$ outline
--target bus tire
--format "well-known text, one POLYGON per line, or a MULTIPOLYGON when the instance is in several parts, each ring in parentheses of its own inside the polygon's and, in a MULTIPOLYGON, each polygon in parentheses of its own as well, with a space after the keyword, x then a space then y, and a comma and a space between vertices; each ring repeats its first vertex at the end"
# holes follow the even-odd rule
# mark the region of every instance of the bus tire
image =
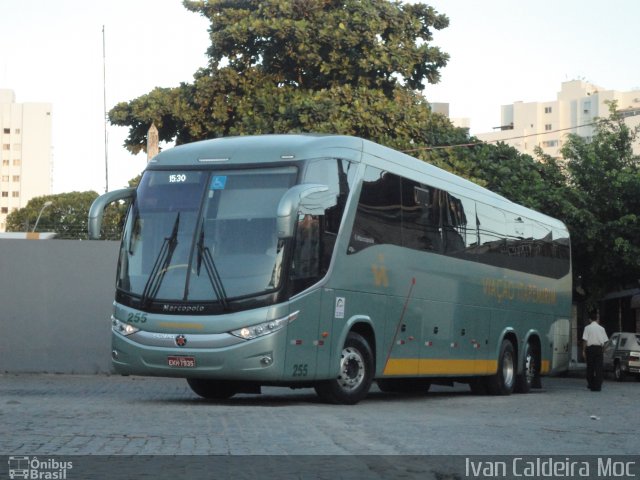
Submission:
POLYGON ((339 376, 335 379, 318 382, 315 386, 315 391, 321 399, 329 403, 353 405, 365 398, 369 391, 373 379, 374 367, 374 361, 371 348, 365 338, 354 332, 349 332, 341 352, 339 376))
POLYGON ((496 374, 487 377, 486 385, 489 394, 494 395, 509 395, 513 392, 515 381, 516 364, 513 345, 508 339, 503 339, 498 360, 498 368, 496 374))
POLYGON ((536 384, 539 383, 539 356, 530 342, 526 343, 523 359, 523 366, 522 371, 518 376, 517 374, 514 390, 518 393, 529 393, 532 388, 535 388, 536 384))
POLYGON ((206 379, 188 378, 187 382, 192 391, 201 397, 211 400, 220 400, 229 399, 238 392, 232 383, 224 381, 206 379))

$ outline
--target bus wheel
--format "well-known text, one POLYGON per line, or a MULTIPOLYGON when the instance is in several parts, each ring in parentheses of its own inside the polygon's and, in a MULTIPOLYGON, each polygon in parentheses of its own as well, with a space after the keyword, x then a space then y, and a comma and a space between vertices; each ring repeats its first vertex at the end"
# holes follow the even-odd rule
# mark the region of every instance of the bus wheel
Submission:
POLYGON ((366 339, 354 332, 349 332, 341 353, 339 376, 335 379, 319 382, 315 385, 315 389, 320 398, 329 403, 354 405, 366 397, 372 383, 374 364, 372 351, 366 339))
POLYGON ((536 352, 530 342, 527 342, 525 348, 523 370, 516 378, 515 391, 519 393, 529 393, 531 390, 539 380, 539 360, 536 352))
POLYGON ((206 399, 217 400, 222 400, 230 398, 236 393, 236 388, 229 382, 215 380, 187 378, 187 383, 194 393, 206 399))
POLYGON ((516 365, 513 345, 509 340, 504 339, 501 345, 497 373, 487 378, 486 387, 490 395, 508 395, 512 393, 514 388, 516 365))

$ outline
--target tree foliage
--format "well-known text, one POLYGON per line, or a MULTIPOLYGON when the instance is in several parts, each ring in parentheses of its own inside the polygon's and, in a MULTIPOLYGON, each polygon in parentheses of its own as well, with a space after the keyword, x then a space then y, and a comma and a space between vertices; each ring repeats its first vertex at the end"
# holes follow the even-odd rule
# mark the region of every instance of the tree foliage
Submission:
POLYGON ((640 275, 640 157, 633 154, 633 146, 638 138, 640 127, 630 128, 616 109, 616 102, 610 102, 610 116, 598 120, 595 129, 595 133, 590 140, 571 134, 562 149, 562 154, 567 163, 567 180, 573 208, 566 216, 566 221, 571 230, 573 247, 574 269, 588 288, 590 296, 596 298, 609 291, 637 285, 640 275))
MULTIPOLYGON (((89 236, 87 232, 88 224, 88 212, 92 203, 98 195, 95 191, 86 191, 84 192, 73 192, 35 197, 29 201, 25 207, 17 210, 8 215, 6 231, 11 232, 31 232, 35 228, 40 232, 56 232, 56 239, 85 239, 89 236), (49 206, 44 207, 46 202, 52 202, 49 206)), ((125 211, 125 206, 117 204, 111 204, 105 211, 103 228, 106 239, 119 239, 121 227, 125 211)))
POLYGON ((428 103, 420 93, 426 82, 435 83, 439 80, 439 71, 448 62, 448 55, 431 44, 434 31, 448 26, 448 19, 427 5, 417 4, 406 5, 385 0, 211 0, 184 2, 186 8, 210 19, 211 46, 208 51, 209 65, 195 73, 193 83, 184 83, 175 89, 159 88, 130 102, 119 103, 109 113, 110 122, 130 128, 125 146, 134 153, 145 149, 147 131, 152 122, 158 127, 160 141, 180 143, 231 135, 302 132, 350 134, 398 147, 459 143, 466 140, 466 130, 454 128, 446 118, 431 113, 428 103))

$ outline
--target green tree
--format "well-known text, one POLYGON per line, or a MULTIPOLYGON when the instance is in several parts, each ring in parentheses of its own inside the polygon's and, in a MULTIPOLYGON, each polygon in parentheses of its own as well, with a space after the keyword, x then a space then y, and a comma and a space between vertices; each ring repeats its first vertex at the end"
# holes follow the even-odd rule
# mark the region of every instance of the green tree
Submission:
POLYGON ((246 134, 308 132, 351 134, 399 148, 460 143, 467 141, 467 130, 454 128, 446 118, 432 113, 426 100, 419 92, 425 88, 425 83, 438 83, 440 69, 447 64, 448 55, 432 44, 433 32, 448 26, 448 18, 425 4, 403 4, 386 0, 211 0, 184 2, 185 7, 208 18, 211 23, 210 32, 209 65, 195 73, 193 83, 184 83, 176 88, 159 88, 130 102, 119 103, 108 113, 112 124, 130 127, 125 146, 135 154, 145 148, 147 131, 152 122, 158 127, 160 140, 179 144, 207 138, 246 134))
MULTIPOLYGON (((86 191, 84 192, 73 192, 36 197, 30 200, 25 207, 17 210, 8 215, 6 231, 11 232, 29 232, 33 230, 40 214, 40 218, 37 224, 37 232, 56 232, 56 239, 84 239, 88 237, 87 228, 89 207, 98 195, 95 191, 86 191), (44 207, 46 202, 51 202, 50 206, 44 207)), ((103 229, 107 239, 115 239, 119 238, 125 211, 125 205, 113 204, 106 209, 103 229)))
POLYGON ((590 300, 599 299, 604 293, 636 285, 640 277, 640 157, 633 154, 633 146, 638 137, 640 127, 631 128, 624 122, 624 118, 616 111, 616 102, 610 102, 610 116, 598 120, 595 127, 595 133, 590 140, 571 134, 562 149, 562 154, 567 163, 567 173, 574 208, 565 219, 571 230, 575 273, 580 275, 590 300))

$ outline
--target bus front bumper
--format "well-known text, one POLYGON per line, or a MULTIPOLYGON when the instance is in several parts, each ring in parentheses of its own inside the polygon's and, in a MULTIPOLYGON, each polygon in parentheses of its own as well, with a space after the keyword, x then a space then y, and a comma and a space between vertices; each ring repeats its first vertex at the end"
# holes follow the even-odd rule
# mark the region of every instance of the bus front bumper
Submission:
POLYGON ((141 332, 126 337, 118 332, 112 332, 112 364, 116 372, 125 375, 157 376, 187 378, 202 378, 273 382, 279 381, 282 377, 284 369, 284 357, 287 329, 284 328, 268 335, 250 340, 244 340, 229 334, 205 335, 195 334, 181 335, 141 332))

